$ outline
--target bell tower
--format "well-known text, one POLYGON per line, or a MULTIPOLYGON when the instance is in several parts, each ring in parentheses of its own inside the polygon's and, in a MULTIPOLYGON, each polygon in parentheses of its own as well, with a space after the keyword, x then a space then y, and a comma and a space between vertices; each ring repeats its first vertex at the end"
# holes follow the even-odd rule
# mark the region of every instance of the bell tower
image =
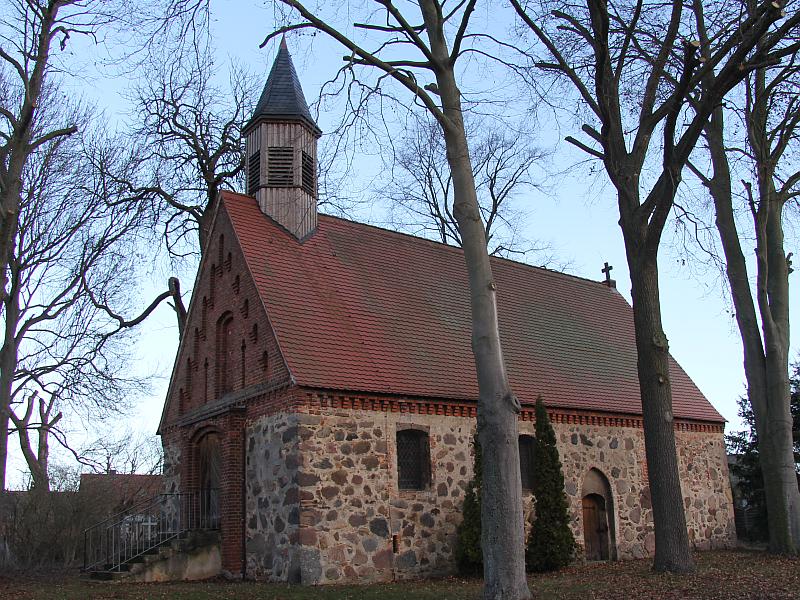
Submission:
POLYGON ((295 70, 284 37, 253 115, 243 130, 246 140, 247 194, 256 198, 262 211, 300 240, 311 234, 317 226, 317 141, 322 132, 312 118, 295 70))

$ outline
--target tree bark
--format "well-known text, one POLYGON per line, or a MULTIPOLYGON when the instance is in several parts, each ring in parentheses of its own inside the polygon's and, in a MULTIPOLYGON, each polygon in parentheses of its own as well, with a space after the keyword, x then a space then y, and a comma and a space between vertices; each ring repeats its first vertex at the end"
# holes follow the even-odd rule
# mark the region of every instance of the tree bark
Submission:
POLYGON ((657 261, 656 257, 638 249, 626 234, 626 249, 630 268, 635 332, 638 359, 637 365, 642 404, 646 454, 655 533, 654 570, 660 572, 687 573, 694 569, 690 552, 675 442, 668 341, 662 327, 657 261))
POLYGON ((442 28, 440 9, 433 0, 423 0, 420 4, 427 30, 444 117, 441 123, 445 140, 448 161, 453 176, 454 214, 459 227, 469 283, 472 324, 472 344, 479 389, 478 414, 478 434, 483 454, 482 469, 482 543, 484 567, 484 582, 483 599, 488 600, 519 600, 531 598, 525 572, 525 544, 517 426, 520 405, 510 388, 502 352, 497 318, 496 289, 485 239, 485 230, 481 219, 461 106, 461 98, 442 28))

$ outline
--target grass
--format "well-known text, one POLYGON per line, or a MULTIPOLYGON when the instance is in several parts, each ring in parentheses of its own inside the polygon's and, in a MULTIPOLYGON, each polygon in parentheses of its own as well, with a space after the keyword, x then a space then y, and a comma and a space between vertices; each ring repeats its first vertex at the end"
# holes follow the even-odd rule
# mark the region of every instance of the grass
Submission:
MULTIPOLYGON (((535 598, 566 600, 656 598, 660 600, 680 598, 729 599, 800 599, 800 560, 771 557, 762 552, 738 550, 708 552, 696 554, 697 570, 692 575, 680 576, 652 573, 650 561, 630 561, 608 564, 601 563, 572 567, 554 574, 531 576, 529 583, 535 598)), ((117 583, 95 582, 83 579, 74 574, 42 576, 0 574, 0 599, 31 600, 73 600, 95 599, 146 600, 155 599, 198 600, 225 599, 250 600, 474 600, 480 599, 481 581, 455 578, 363 586, 339 586, 305 587, 249 582, 229 582, 221 580, 156 584, 117 583)))

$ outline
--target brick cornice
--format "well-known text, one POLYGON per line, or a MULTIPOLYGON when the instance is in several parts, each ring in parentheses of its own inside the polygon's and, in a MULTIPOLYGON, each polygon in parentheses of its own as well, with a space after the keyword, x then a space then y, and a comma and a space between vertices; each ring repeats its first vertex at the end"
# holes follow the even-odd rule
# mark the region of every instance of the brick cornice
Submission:
MULTIPOLYGON (((362 394, 349 394, 338 391, 304 388, 305 408, 311 413, 327 408, 413 414, 477 418, 477 405, 471 402, 362 394)), ((597 426, 643 428, 642 415, 636 415, 555 408, 547 410, 552 423, 597 426)), ((675 419, 675 431, 724 433, 724 424, 683 419, 675 419)), ((522 409, 519 419, 523 421, 535 421, 535 408, 526 404, 522 409)))

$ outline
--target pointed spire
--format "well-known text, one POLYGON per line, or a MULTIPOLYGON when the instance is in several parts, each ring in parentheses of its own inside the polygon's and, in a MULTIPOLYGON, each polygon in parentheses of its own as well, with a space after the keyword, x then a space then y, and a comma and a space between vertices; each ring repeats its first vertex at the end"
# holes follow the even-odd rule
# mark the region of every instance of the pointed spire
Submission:
POLYGON ((284 35, 281 41, 279 49, 266 83, 252 117, 245 128, 246 132, 259 121, 298 120, 307 125, 318 138, 321 131, 312 118, 291 58, 284 35))

